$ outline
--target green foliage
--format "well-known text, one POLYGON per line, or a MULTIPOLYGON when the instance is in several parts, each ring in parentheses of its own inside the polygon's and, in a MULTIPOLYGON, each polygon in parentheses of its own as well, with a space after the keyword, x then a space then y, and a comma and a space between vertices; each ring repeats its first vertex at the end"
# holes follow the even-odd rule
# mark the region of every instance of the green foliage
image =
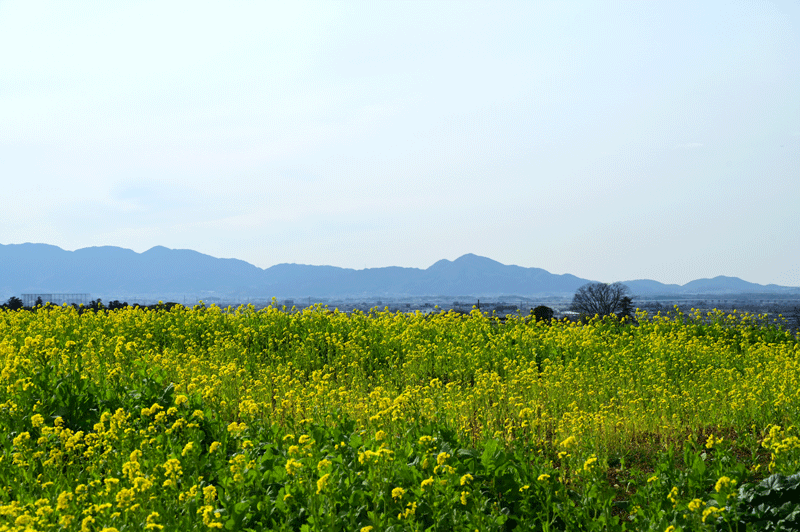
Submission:
POLYGON ((757 485, 743 485, 740 489, 739 498, 741 502, 737 510, 738 518, 742 523, 752 525, 751 529, 755 531, 800 531, 800 472, 787 477, 780 474, 775 474, 765 479, 757 485))

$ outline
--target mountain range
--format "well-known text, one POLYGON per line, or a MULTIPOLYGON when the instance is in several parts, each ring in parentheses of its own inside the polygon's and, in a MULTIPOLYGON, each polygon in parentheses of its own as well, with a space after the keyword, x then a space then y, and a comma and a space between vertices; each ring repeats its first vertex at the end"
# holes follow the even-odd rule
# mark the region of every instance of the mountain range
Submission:
MULTIPOLYGON (((214 296, 231 299, 285 297, 447 296, 451 295, 486 296, 570 296, 582 285, 592 281, 569 274, 552 274, 543 269, 506 265, 485 257, 467 253, 453 261, 443 259, 425 269, 396 267, 369 268, 358 270, 329 266, 282 264, 263 269, 241 260, 217 258, 191 250, 173 249, 157 246, 142 253, 114 246, 90 247, 68 252, 54 245, 27 243, 0 245, 0 298, 27 293, 88 293, 118 299, 138 297, 176 298, 183 294, 214 296)), ((651 280, 633 280, 624 282, 635 295, 741 294, 750 293, 800 294, 800 288, 750 283, 735 277, 718 276, 712 279, 699 279, 683 285, 665 284, 651 280)))

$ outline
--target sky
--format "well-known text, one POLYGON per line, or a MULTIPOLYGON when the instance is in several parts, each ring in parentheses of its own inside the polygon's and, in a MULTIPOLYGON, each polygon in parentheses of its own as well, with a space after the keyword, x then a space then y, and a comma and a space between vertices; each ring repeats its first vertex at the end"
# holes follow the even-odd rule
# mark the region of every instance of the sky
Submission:
POLYGON ((281 263, 324 264, 358 269, 387 266, 424 267, 471 252, 497 261, 608 282, 647 278, 677 284, 724 274, 763 284, 800 285, 800 2, 675 1, 587 2, 547 1, 222 2, 0 0, 0 245, 40 241, 70 250, 111 244, 141 252, 158 245, 244 260, 262 268, 281 263))

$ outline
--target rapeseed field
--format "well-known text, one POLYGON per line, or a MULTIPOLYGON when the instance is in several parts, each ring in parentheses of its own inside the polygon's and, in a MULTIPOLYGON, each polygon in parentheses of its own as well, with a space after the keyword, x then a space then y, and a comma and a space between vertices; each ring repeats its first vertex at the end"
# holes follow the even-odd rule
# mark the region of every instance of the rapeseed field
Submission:
POLYGON ((0 530, 71 530, 107 532, 133 530, 345 530, 349 531, 452 530, 793 530, 800 522, 800 511, 780 498, 800 496, 800 412, 800 350, 797 337, 757 316, 721 312, 636 316, 635 324, 608 318, 586 322, 538 322, 519 315, 500 320, 475 310, 468 316, 452 313, 341 312, 320 306, 305 309, 178 307, 84 312, 65 306, 0 312, 0 440, 0 530))

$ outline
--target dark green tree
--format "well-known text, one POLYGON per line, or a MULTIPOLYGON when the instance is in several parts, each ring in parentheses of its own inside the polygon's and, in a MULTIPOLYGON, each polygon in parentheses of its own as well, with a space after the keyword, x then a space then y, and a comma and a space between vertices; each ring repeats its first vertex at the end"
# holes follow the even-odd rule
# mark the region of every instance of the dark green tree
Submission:
POLYGON ((23 308, 23 303, 21 299, 15 296, 11 296, 8 300, 5 306, 11 310, 17 310, 23 308))
POLYGON ((629 319, 633 318, 633 314, 634 310, 632 297, 628 296, 624 296, 621 300, 620 305, 620 310, 616 314, 619 319, 627 318, 629 319))
POLYGON ((539 305, 532 311, 536 321, 544 321, 548 323, 553 319, 554 311, 549 307, 543 305, 539 305))

